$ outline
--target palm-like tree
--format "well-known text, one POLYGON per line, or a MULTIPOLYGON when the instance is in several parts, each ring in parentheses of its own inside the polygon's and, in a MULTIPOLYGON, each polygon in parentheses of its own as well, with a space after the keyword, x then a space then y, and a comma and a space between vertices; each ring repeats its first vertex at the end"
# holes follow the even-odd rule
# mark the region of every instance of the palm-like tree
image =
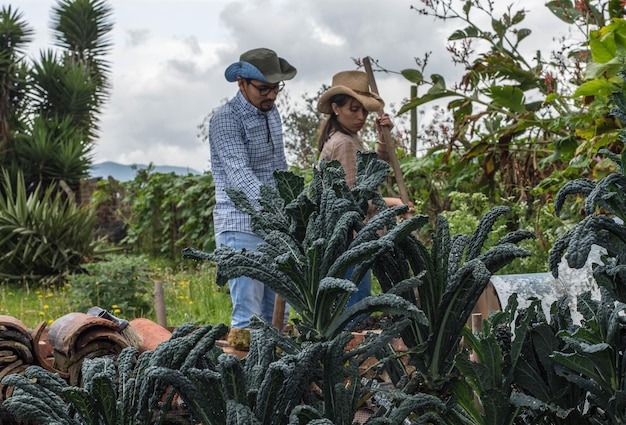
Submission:
POLYGON ((12 148, 14 131, 19 130, 26 104, 27 83, 28 67, 24 58, 26 46, 32 39, 33 31, 22 18, 22 15, 8 5, 0 8, 0 164, 4 166, 5 152, 12 148))
POLYGON ((112 28, 112 10, 104 0, 61 0, 53 7, 51 27, 55 45, 61 49, 42 51, 38 61, 30 65, 25 63, 22 53, 32 33, 20 16, 6 7, 0 15, 0 44, 7 40, 0 55, 0 119, 0 146, 5 152, 2 165, 11 170, 21 169, 28 187, 34 188, 38 184, 49 186, 62 181, 75 190, 81 178, 85 176, 91 164, 91 154, 98 130, 98 115, 103 104, 108 99, 110 65, 105 58, 112 45, 108 36, 112 28), (12 112, 5 115, 3 107, 12 112))
POLYGON ((23 277, 38 282, 80 269, 80 260, 90 256, 98 245, 94 242, 92 213, 89 209, 75 206, 73 195, 91 165, 91 154, 98 132, 97 122, 100 110, 108 95, 108 64, 104 58, 111 45, 107 35, 112 28, 110 7, 102 0, 59 0, 52 10, 52 26, 54 43, 59 49, 42 51, 38 60, 28 61, 24 53, 33 33, 20 14, 8 7, 0 8, 0 165, 3 171, 3 183, 0 188, 0 277, 13 279, 21 272, 23 277))

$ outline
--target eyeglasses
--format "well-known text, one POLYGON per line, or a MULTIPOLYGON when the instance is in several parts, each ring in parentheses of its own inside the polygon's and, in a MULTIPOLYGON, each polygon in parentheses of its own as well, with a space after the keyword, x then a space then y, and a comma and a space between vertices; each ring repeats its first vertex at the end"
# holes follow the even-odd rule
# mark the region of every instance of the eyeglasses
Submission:
POLYGON ((286 84, 282 81, 277 84, 273 86, 258 86, 253 83, 250 79, 246 79, 247 83, 257 89, 260 95, 262 96, 266 96, 272 91, 275 93, 282 91, 285 85, 286 84))

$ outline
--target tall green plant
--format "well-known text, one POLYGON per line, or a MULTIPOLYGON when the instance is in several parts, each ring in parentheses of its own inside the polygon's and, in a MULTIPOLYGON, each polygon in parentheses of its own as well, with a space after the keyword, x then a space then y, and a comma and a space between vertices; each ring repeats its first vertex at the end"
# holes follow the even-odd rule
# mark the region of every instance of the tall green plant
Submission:
POLYGON ((91 161, 90 155, 98 130, 98 115, 108 95, 108 79, 109 67, 105 58, 111 47, 108 37, 112 27, 110 6, 104 0, 60 0, 52 10, 53 42, 61 49, 56 51, 48 50, 41 53, 39 60, 29 63, 23 53, 24 45, 30 41, 32 32, 20 15, 5 6, 0 14, 0 38, 6 41, 0 60, 0 80, 4 82, 0 94, 0 107, 4 111, 0 125, 0 162, 5 169, 14 170, 22 169, 29 189, 41 184, 45 186, 55 186, 61 180, 75 192, 81 178, 86 177, 91 161), (36 153, 31 158, 28 153, 36 153))
MULTIPOLYGON (((169 414, 174 410, 183 413, 172 404, 176 397, 182 398, 185 411, 191 422, 209 425, 238 424, 280 425, 295 424, 323 424, 352 425, 358 405, 357 401, 362 394, 353 390, 361 386, 354 358, 368 355, 364 348, 347 353, 342 349, 347 336, 331 341, 320 341, 301 346, 271 326, 253 318, 251 322, 251 351, 244 361, 231 354, 224 354, 214 343, 228 331, 224 325, 197 327, 190 323, 178 327, 170 340, 160 343, 154 352, 148 351, 138 354, 135 348, 125 348, 115 361, 108 358, 97 358, 83 362, 83 383, 81 387, 70 386, 56 375, 36 366, 29 367, 23 376, 17 374, 4 378, 3 384, 14 388, 13 395, 3 402, 2 407, 18 418, 35 420, 39 423, 79 425, 112 425, 168 423, 169 414), (333 396, 322 397, 318 389, 334 386, 333 396)), ((438 413, 444 409, 444 404, 431 395, 402 396, 395 404, 391 398, 367 421, 369 425, 400 423, 408 418, 428 420, 434 423, 443 423, 438 413)))
MULTIPOLYGON (((552 214, 551 205, 554 193, 567 181, 583 175, 591 177, 602 173, 606 163, 594 160, 598 148, 620 150, 617 134, 618 124, 605 113, 609 94, 621 83, 614 77, 623 55, 623 9, 618 1, 550 1, 545 5, 555 18, 565 22, 576 35, 575 41, 554 52, 537 51, 534 56, 526 55, 523 48, 534 28, 526 26, 529 11, 491 1, 475 0, 467 1, 435 0, 413 7, 419 14, 457 25, 448 36, 448 48, 453 63, 466 70, 458 81, 451 83, 438 73, 427 75, 429 53, 417 61, 418 68, 401 70, 403 76, 418 87, 419 94, 401 108, 400 113, 427 106, 436 111, 432 122, 423 128, 422 138, 426 152, 423 158, 403 158, 402 167, 409 187, 415 187, 415 198, 424 203, 423 211, 434 217, 449 208, 447 195, 452 191, 474 193, 477 186, 496 204, 503 205, 502 198, 510 199, 524 207, 516 221, 543 223, 533 228, 546 252, 561 231, 559 221, 545 222, 552 214), (559 229, 557 236, 544 229, 559 229)), ((572 209, 572 218, 578 219, 577 211, 572 209)))
MULTIPOLYGON (((404 373, 405 367, 400 361, 387 363, 393 383, 404 392, 433 394, 451 404, 446 416, 451 422, 470 423, 472 416, 476 416, 467 403, 468 392, 464 376, 460 373, 456 362, 464 329, 475 306, 493 274, 516 259, 525 257, 531 253, 515 244, 535 236, 528 230, 511 231, 490 247, 484 247, 497 220, 510 210, 505 207, 495 207, 485 215, 471 235, 458 234, 451 236, 447 219, 442 216, 438 218, 430 249, 415 237, 406 238, 388 253, 380 257, 373 269, 382 287, 388 293, 394 293, 404 297, 422 310, 428 320, 422 322, 412 321, 399 332, 408 349, 407 355, 409 364, 415 368, 413 373, 404 373), (453 401, 459 396, 459 404, 453 401)), ((493 416, 492 419, 502 420, 502 416, 493 416)))
POLYGON ((253 231, 265 241, 257 251, 237 250, 221 246, 212 254, 206 254, 189 249, 183 252, 184 256, 217 262, 217 283, 224 284, 231 278, 244 275, 258 279, 284 298, 302 320, 302 334, 312 333, 323 339, 331 339, 341 333, 348 324, 360 316, 382 311, 398 315, 409 315, 419 322, 424 316, 417 308, 396 295, 388 294, 367 298, 347 309, 345 307, 350 296, 357 291, 357 285, 376 259, 417 228, 426 217, 417 216, 396 225, 396 217, 407 212, 406 206, 387 209, 381 196, 376 189, 388 174, 389 166, 371 153, 359 155, 356 184, 352 191, 347 187, 340 164, 335 161, 321 165, 308 189, 304 185, 304 179, 290 172, 275 172, 278 187, 264 186, 261 190, 261 211, 256 210, 243 192, 232 190, 228 192, 238 208, 251 215, 253 231), (364 225, 363 221, 371 203, 378 206, 382 211, 364 225), (346 273, 353 267, 353 272, 346 278, 346 273), (386 229, 385 234, 379 238, 379 233, 386 229))
POLYGON ((76 274, 71 274, 66 277, 68 283, 67 294, 73 299, 72 306, 75 311, 87 311, 94 306, 100 306, 105 309, 112 310, 120 310, 116 312, 129 319, 143 317, 147 317, 153 313, 154 299, 154 282, 153 277, 149 270, 146 258, 142 256, 135 256, 109 255, 99 260, 83 265, 84 273, 76 274))
POLYGON ((79 206, 63 197, 56 187, 50 186, 44 190, 40 185, 29 194, 23 177, 19 173, 17 181, 13 180, 7 171, 3 169, 3 191, 5 195, 0 198, 0 245, 3 249, 3 254, 0 258, 0 277, 19 281, 25 279, 39 283, 39 280, 61 280, 65 274, 80 271, 83 261, 94 254, 99 244, 94 238, 94 221, 95 217, 89 208, 79 206))
POLYGON ((146 169, 138 170, 136 177, 126 185, 126 197, 123 202, 129 204, 130 214, 128 221, 128 235, 123 241, 142 253, 173 258, 177 258, 182 248, 192 245, 200 246, 204 250, 212 250, 215 246, 213 231, 212 213, 215 203, 215 189, 211 174, 178 176, 173 173, 154 173, 152 165, 146 169))
POLYGON ((0 154, 0 163, 5 164, 6 152, 13 147, 14 132, 20 130, 28 102, 27 95, 27 77, 29 69, 25 54, 27 44, 32 40, 33 30, 23 19, 23 15, 9 6, 0 8, 0 20, 2 27, 0 41, 0 92, 0 154))

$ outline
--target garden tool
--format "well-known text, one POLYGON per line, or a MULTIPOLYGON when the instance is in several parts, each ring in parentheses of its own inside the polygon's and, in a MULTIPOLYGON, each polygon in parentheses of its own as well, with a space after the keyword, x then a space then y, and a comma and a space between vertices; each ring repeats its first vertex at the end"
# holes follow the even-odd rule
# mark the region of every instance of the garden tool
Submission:
POLYGON ((96 306, 94 306, 88 310, 87 314, 91 316, 104 318, 114 323, 119 327, 119 331, 122 335, 127 341, 130 346, 137 348, 141 346, 143 342, 141 335, 132 328, 127 320, 119 318, 115 316, 106 310, 96 306))
MULTIPOLYGON (((395 149, 395 144, 391 136, 390 128, 381 126, 384 143, 389 156, 389 162, 392 167, 397 185, 400 197, 403 202, 408 205, 410 204, 409 198, 395 149)), ((370 57, 365 57, 363 60, 363 64, 367 73, 370 89, 372 93, 379 94, 371 65, 370 57)), ((378 113, 379 116, 383 115, 384 111, 381 109, 378 113)))

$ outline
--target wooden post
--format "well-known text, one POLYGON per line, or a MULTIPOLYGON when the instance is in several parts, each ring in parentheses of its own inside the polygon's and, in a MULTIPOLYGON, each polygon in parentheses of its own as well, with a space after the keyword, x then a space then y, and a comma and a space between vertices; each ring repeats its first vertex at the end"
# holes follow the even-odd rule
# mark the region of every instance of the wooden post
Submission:
MULTIPOLYGON (((417 157, 417 127, 418 121, 417 112, 417 108, 413 108, 410 112, 410 153, 412 157, 417 157)), ((413 99, 417 97, 417 86, 413 84, 410 88, 410 98, 413 99)))
POLYGON ((163 285, 161 281, 155 281, 154 299, 154 303, 156 315, 157 322, 161 327, 167 328, 167 322, 165 302, 164 292, 163 285))
POLYGON ((276 294, 275 299, 275 303, 273 313, 272 324, 280 331, 282 331, 284 324, 285 305, 285 301, 280 295, 276 294))

